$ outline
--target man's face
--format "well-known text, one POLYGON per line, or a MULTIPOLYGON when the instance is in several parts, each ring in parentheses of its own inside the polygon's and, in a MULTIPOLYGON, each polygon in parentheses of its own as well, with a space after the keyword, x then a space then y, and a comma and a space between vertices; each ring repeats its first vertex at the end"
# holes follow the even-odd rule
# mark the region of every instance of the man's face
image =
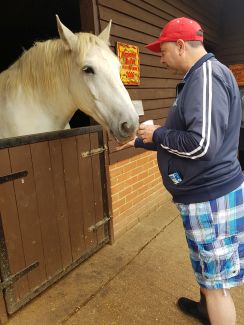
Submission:
POLYGON ((161 43, 160 47, 161 49, 161 57, 160 61, 167 69, 171 69, 180 72, 181 70, 182 59, 179 53, 179 49, 178 45, 174 42, 164 42, 166 43, 161 43))

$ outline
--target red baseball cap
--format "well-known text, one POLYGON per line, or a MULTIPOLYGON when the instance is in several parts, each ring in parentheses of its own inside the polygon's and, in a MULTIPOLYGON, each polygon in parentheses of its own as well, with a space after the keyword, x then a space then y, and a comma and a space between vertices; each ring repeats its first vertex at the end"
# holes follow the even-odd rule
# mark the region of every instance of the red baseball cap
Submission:
POLYGON ((175 42, 179 39, 181 39, 185 41, 203 41, 203 34, 201 26, 195 21, 191 19, 183 17, 179 18, 176 18, 170 21, 165 25, 160 34, 159 38, 155 41, 145 46, 145 47, 154 52, 160 52, 160 43, 165 42, 175 42))

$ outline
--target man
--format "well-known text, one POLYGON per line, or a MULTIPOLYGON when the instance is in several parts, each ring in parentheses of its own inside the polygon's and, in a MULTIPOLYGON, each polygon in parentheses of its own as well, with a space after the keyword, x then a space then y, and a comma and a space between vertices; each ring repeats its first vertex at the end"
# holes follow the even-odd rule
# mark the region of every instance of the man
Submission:
POLYGON ((138 137, 120 148, 133 146, 157 151, 158 163, 165 187, 173 195, 173 200, 180 212, 185 230, 192 265, 200 290, 201 298, 199 303, 183 297, 178 300, 178 305, 181 310, 199 319, 205 324, 220 325, 234 325, 236 320, 235 307, 228 289, 244 282, 244 190, 243 177, 237 157, 239 135, 241 116, 241 107, 239 91, 235 80, 228 68, 220 63, 211 53, 207 53, 203 45, 203 32, 201 26, 195 21, 183 17, 171 20, 163 29, 158 39, 145 47, 154 52, 161 52, 161 63, 168 68, 185 74, 184 78, 177 88, 177 97, 169 113, 164 127, 141 124, 138 133, 138 137))

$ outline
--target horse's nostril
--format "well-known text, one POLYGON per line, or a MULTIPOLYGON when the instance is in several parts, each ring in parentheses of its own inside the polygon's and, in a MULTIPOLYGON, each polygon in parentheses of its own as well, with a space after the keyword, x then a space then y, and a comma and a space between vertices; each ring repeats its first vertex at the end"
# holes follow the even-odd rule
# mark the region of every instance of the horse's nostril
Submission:
POLYGON ((128 133, 130 130, 130 129, 127 122, 123 122, 121 125, 121 131, 124 132, 128 133))
POLYGON ((134 133, 135 129, 134 125, 128 122, 122 122, 120 125, 120 135, 125 138, 129 137, 134 133))

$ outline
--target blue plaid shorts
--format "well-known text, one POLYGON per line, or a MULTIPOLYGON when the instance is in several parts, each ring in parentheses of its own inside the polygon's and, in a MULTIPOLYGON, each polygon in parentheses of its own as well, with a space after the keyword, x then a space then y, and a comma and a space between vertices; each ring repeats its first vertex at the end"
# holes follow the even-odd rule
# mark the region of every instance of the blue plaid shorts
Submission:
POLYGON ((211 289, 217 289, 221 288, 226 289, 239 285, 244 282, 244 182, 240 187, 226 195, 214 200, 201 203, 186 204, 175 203, 180 212, 185 230, 186 237, 190 253, 190 257, 192 265, 197 281, 201 287, 211 289))

